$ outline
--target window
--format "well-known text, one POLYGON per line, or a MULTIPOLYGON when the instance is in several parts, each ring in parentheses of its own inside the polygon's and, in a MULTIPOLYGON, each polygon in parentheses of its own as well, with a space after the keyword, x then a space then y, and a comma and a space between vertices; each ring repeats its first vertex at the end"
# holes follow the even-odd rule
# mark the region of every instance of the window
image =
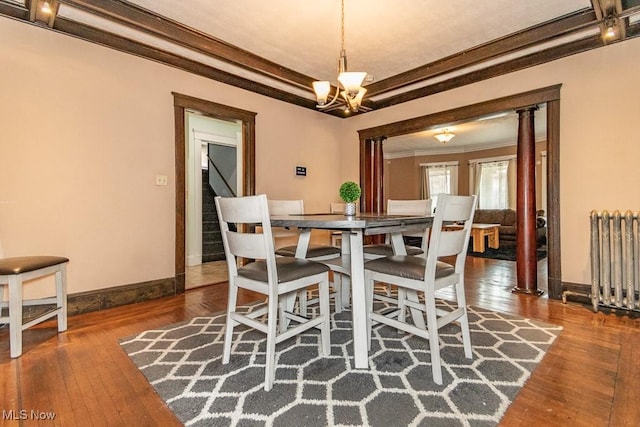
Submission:
POLYGON ((429 191, 423 191, 422 197, 432 199, 431 205, 434 212, 437 205, 437 195, 443 193, 456 195, 458 191, 457 177, 458 173, 458 162, 453 163, 433 163, 420 165, 423 167, 424 178, 423 187, 429 191))
POLYGON ((508 161, 495 161, 497 162, 480 163, 480 176, 478 192, 479 197, 478 208, 483 209, 505 209, 509 207, 508 168, 508 161))

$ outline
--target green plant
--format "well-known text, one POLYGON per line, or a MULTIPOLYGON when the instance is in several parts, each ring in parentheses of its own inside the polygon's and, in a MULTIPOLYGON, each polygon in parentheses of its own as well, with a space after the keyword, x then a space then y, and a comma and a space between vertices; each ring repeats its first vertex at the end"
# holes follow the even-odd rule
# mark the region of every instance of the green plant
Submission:
POLYGON ((361 193, 361 189, 359 185, 352 181, 348 181, 343 183, 340 187, 339 192, 340 197, 344 202, 349 203, 353 203, 357 201, 360 197, 361 193))

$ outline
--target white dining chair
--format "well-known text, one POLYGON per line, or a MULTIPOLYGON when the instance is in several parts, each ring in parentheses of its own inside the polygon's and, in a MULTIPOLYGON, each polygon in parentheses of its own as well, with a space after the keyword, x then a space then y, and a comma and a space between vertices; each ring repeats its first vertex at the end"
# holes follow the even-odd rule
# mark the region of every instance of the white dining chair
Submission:
MULTIPOLYGON (((278 216, 304 214, 304 204, 303 200, 279 200, 269 199, 268 202, 270 214, 278 216)), ((317 244, 309 244, 306 254, 306 259, 323 262, 324 261, 341 257, 341 249, 334 246, 317 244)), ((334 306, 337 313, 341 312, 343 304, 341 297, 343 292, 340 290, 341 282, 334 271, 334 279, 330 282, 330 286, 334 289, 330 293, 330 298, 334 298, 334 306)), ((309 305, 317 303, 318 299, 313 297, 309 298, 309 294, 305 291, 300 293, 299 300, 300 312, 304 315, 307 311, 309 305)), ((276 255, 284 257, 296 257, 297 245, 288 245, 276 249, 276 255)), ((285 232, 291 232, 291 230, 285 230, 285 232)), ((296 236, 299 234, 296 229, 296 236)))
POLYGON ((275 345, 311 328, 321 329, 320 350, 322 355, 330 355, 329 268, 324 264, 309 260, 290 257, 275 257, 268 205, 266 195, 234 198, 222 198, 218 196, 215 200, 229 273, 229 293, 222 364, 229 364, 232 347, 234 327, 243 324, 267 334, 265 378, 264 388, 266 392, 272 388, 275 376, 275 345), (304 317, 286 310, 281 300, 282 296, 300 291, 317 284, 319 294, 319 314, 311 318, 304 317), (237 295, 239 287, 263 294, 267 297, 266 307, 249 312, 237 311, 237 295), (249 233, 250 225, 261 225, 262 233, 249 233), (237 263, 238 257, 255 260, 242 266, 237 263), (266 323, 261 319, 266 314, 266 323))
MULTIPOLYGON (((386 213, 389 215, 415 215, 426 216, 431 214, 431 199, 403 200, 395 200, 389 199, 387 202, 387 209, 386 213)), ((375 259, 381 257, 394 255, 393 248, 389 241, 388 234, 385 239, 385 243, 379 244, 373 244, 365 245, 363 249, 365 259, 375 259)), ((408 255, 418 255, 423 253, 428 242, 428 228, 421 232, 406 232, 402 234, 405 236, 414 237, 418 237, 422 238, 422 243, 420 247, 405 245, 405 249, 408 255)))
POLYGON ((57 327, 59 332, 67 331, 67 292, 66 269, 69 259, 64 257, 54 256, 26 256, 3 258, 2 249, 0 245, 0 324, 5 323, 9 325, 10 357, 15 358, 21 356, 23 351, 22 340, 23 331, 47 320, 53 317, 57 317, 57 327), (32 280, 51 275, 55 276, 55 296, 36 299, 24 299, 23 287, 32 280), (23 322, 23 306, 48 306, 53 304, 53 308, 48 310, 27 322, 23 322), (8 309, 8 315, 2 316, 2 309, 8 309), (4 287, 6 287, 7 301, 4 301, 4 287))
POLYGON ((365 264, 365 284, 367 292, 369 345, 371 345, 371 328, 374 322, 382 323, 427 339, 429 343, 433 380, 438 385, 443 383, 438 330, 449 323, 456 321, 460 324, 465 357, 471 360, 472 350, 464 287, 464 267, 476 203, 476 196, 457 196, 442 194, 438 196, 438 206, 432 226, 430 240, 426 256, 393 256, 375 259, 365 264), (388 317, 373 311, 373 289, 376 282, 390 283, 398 287, 398 296, 397 300, 399 311, 397 319, 388 317), (453 287, 456 307, 451 310, 437 307, 435 292, 446 287, 453 287), (406 307, 424 312, 426 316, 426 328, 423 329, 406 322, 406 307), (417 292, 425 297, 423 302, 410 301, 406 298, 407 292, 417 292), (462 228, 443 232, 443 224, 450 222, 461 224, 462 228), (439 257, 455 257, 453 265, 440 261, 439 257))
MULTIPOLYGON (((417 215, 426 216, 431 214, 431 199, 401 200, 395 200, 389 199, 387 202, 387 214, 392 215, 417 215)), ((385 235, 385 243, 364 245, 363 250, 365 260, 369 260, 394 255, 393 247, 390 243, 390 235, 385 235)), ((429 229, 427 228, 421 232, 405 232, 402 236, 415 237, 419 237, 422 239, 421 246, 405 245, 405 250, 407 255, 419 255, 424 254, 429 238, 429 229)), ((394 304, 396 302, 392 295, 392 290, 390 285, 385 285, 385 295, 377 293, 374 298, 394 304)))

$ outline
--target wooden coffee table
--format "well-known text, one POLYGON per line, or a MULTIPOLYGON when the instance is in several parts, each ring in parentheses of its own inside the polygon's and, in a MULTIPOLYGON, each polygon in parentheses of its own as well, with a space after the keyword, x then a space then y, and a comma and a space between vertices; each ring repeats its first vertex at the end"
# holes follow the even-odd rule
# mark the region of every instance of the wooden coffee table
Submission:
POLYGON ((485 236, 488 236, 488 246, 491 248, 499 248, 499 228, 500 224, 490 224, 474 223, 472 226, 471 235, 473 238, 473 252, 485 252, 485 236))
MULTIPOLYGON (((473 238, 473 246, 472 250, 475 252, 485 252, 485 236, 488 236, 488 246, 495 249, 499 248, 499 228, 500 224, 491 224, 476 223, 472 224, 471 235, 473 238)), ((459 229, 462 227, 458 225, 448 225, 443 227, 443 229, 459 229)))

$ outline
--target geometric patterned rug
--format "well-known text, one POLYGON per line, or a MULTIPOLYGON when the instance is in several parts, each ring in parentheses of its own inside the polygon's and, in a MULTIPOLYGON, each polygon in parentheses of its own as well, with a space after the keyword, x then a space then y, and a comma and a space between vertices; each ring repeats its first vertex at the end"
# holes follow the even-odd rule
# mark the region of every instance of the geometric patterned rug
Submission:
MULTIPOLYGON (((436 385, 432 380, 428 342, 409 334, 401 334, 386 325, 374 328, 368 371, 352 368, 352 340, 350 310, 332 316, 331 356, 319 356, 318 330, 311 330, 277 345, 275 383, 270 393, 263 390, 265 335, 249 328, 237 327, 230 364, 222 365, 221 360, 225 317, 222 313, 148 331, 120 341, 121 346, 168 406, 186 426, 496 426, 508 407, 560 332, 561 327, 469 306, 473 359, 465 359, 458 324, 450 324, 440 330, 443 386, 436 385)), ((259 305, 249 305, 245 310, 255 309, 259 305)))

